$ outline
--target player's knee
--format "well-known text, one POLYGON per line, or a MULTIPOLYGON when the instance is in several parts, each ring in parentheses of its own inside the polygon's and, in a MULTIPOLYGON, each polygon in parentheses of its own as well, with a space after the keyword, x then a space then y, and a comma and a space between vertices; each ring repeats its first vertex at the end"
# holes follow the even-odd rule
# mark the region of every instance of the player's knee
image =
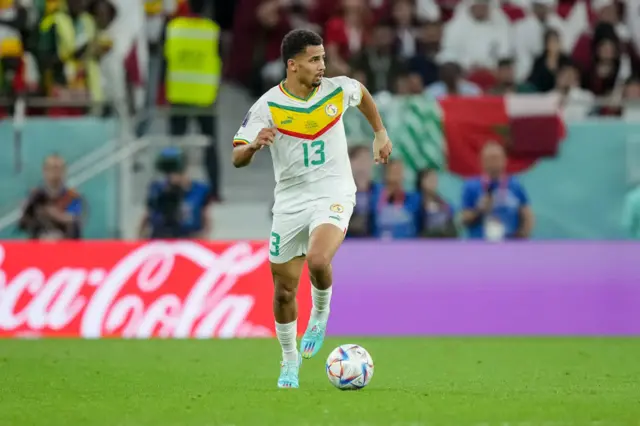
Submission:
POLYGON ((276 283, 274 295, 275 302, 280 305, 287 305, 295 301, 296 294, 295 290, 292 290, 276 283))
POLYGON ((324 253, 318 252, 311 252, 307 254, 307 262, 309 270, 312 275, 323 274, 330 266, 330 261, 329 256, 324 253))

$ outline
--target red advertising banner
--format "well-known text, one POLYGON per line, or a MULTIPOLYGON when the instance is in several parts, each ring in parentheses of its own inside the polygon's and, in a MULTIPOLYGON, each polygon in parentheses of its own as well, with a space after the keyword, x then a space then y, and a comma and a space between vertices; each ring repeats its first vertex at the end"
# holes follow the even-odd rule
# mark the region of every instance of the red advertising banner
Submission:
MULTIPOLYGON (((187 241, 130 243, 115 242, 13 242, 0 244, 0 337, 49 337, 198 338, 269 337, 274 335, 274 321, 272 313, 273 284, 268 259, 269 250, 266 242, 233 242, 203 243, 187 241)), ((311 304, 309 278, 305 270, 298 295, 300 317, 298 326, 301 332, 306 325, 311 304)))

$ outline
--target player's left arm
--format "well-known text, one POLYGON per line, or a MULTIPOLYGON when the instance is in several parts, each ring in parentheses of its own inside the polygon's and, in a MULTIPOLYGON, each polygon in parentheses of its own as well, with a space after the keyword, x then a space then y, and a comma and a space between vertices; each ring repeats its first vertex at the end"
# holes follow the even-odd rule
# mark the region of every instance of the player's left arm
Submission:
POLYGON ((520 206, 519 210, 520 220, 519 228, 515 231, 515 237, 523 239, 530 238, 533 228, 535 219, 534 218, 534 214, 530 205, 528 196, 523 186, 518 183, 516 194, 517 197, 520 202, 520 206))
POLYGON ((385 164, 387 163, 392 151, 392 143, 389 138, 374 100, 372 96, 366 87, 360 83, 356 83, 360 86, 361 95, 360 93, 361 99, 358 108, 365 117, 371 126, 374 132, 373 153, 376 164, 381 163, 385 164))

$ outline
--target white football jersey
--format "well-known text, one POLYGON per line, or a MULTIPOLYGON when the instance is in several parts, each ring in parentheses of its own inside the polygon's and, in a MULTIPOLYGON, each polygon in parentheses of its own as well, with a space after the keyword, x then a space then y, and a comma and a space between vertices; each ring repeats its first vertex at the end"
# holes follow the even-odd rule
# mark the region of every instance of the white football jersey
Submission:
POLYGON ((310 95, 307 99, 301 99, 287 92, 282 83, 266 92, 251 108, 234 138, 233 145, 252 143, 262 128, 277 127, 277 133, 274 143, 270 148, 273 162, 276 183, 274 213, 294 213, 304 210, 308 202, 324 197, 338 197, 355 202, 356 189, 352 174, 348 153, 347 141, 342 117, 347 108, 360 105, 362 97, 362 86, 355 80, 345 77, 323 78, 321 83, 310 95))

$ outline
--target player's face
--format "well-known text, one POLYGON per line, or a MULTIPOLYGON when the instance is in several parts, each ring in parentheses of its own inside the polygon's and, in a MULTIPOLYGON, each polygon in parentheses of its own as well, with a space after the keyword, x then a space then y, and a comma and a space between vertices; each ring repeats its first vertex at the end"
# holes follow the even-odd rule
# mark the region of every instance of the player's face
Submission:
POLYGON ((325 71, 325 52, 324 48, 321 44, 320 46, 308 46, 305 52, 297 56, 294 63, 294 68, 298 80, 306 86, 315 87, 319 86, 325 71))

